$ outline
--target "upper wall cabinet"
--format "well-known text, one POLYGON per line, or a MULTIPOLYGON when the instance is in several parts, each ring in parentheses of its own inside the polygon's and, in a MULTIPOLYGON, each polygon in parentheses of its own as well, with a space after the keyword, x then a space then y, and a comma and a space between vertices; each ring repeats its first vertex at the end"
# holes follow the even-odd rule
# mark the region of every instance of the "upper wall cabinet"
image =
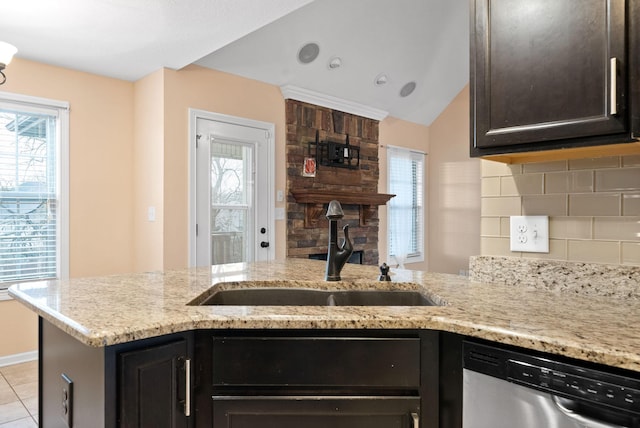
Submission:
POLYGON ((630 47, 636 44, 634 32, 638 14, 635 0, 471 0, 471 74, 470 79, 471 101, 471 155, 509 162, 527 162, 553 159, 631 153, 640 151, 640 144, 633 142, 636 127, 632 114, 635 104, 632 85, 637 86, 637 58, 632 58, 630 47))

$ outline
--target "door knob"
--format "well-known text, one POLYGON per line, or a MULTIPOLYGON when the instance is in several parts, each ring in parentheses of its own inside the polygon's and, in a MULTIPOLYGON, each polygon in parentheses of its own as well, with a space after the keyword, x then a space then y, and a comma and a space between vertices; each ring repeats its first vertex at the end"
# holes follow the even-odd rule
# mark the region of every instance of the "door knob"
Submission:
POLYGON ((270 244, 268 243, 270 242, 262 241, 260 244, 261 247, 264 248, 268 248, 270 244))

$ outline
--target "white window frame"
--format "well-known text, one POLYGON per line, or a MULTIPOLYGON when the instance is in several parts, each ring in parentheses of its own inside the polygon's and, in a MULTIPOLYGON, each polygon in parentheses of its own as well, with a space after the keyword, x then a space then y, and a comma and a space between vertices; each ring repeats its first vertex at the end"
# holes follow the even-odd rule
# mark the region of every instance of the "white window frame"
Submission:
POLYGON ((421 213, 417 230, 414 230, 418 247, 418 251, 408 254, 404 260, 400 260, 396 258, 391 249, 392 238, 391 235, 393 230, 392 225, 392 208, 394 197, 389 202, 387 208, 387 253, 390 259, 393 258, 399 264, 406 264, 423 262, 425 259, 425 242, 424 242, 426 218, 426 206, 425 202, 426 198, 426 160, 425 162, 426 152, 391 145, 387 145, 387 192, 394 193, 392 189, 392 160, 399 154, 410 157, 412 161, 416 161, 421 163, 422 176, 420 178, 420 183, 414 183, 414 185, 421 196, 421 213))
MULTIPOLYGON (((67 279, 69 275, 69 106, 69 102, 0 91, 0 105, 8 108, 20 110, 22 107, 25 111, 38 112, 57 116, 57 138, 56 142, 57 178, 58 212, 56 213, 58 222, 57 229, 56 267, 57 279, 67 279)), ((10 300, 7 289, 11 283, 0 284, 0 300, 10 300)))

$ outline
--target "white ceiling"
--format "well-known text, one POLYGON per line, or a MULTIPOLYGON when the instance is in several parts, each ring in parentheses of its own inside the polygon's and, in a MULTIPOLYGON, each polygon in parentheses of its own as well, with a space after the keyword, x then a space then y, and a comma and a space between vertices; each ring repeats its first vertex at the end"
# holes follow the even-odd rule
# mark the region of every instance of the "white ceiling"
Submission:
POLYGON ((292 85, 387 111, 392 116, 427 125, 434 120, 468 82, 469 74, 469 35, 468 0, 317 0, 197 61, 201 65, 281 86, 292 85), (302 64, 296 60, 299 49, 308 42, 316 42, 321 48, 317 59, 309 64, 302 64), (417 85, 415 92, 406 98, 399 97, 400 88, 409 81, 415 81, 417 85), (343 64, 341 68, 330 70, 327 63, 334 56, 341 57, 343 64), (387 73, 390 82, 383 86, 375 86, 374 79, 381 73, 387 73))
MULTIPOLYGON (((436 118, 468 81, 468 0, 34 0, 4 0, 0 17, 0 40, 13 44, 19 49, 17 57, 122 79, 134 81, 162 67, 177 69, 193 63, 277 85, 291 85, 386 111, 395 117, 427 125, 436 118), (308 41, 320 45, 320 54, 314 62, 304 65, 297 61, 297 51, 308 41), (399 97, 400 87, 410 81, 418 83, 415 92, 406 98, 399 97), (332 56, 340 56, 343 66, 330 71, 326 64, 332 56), (387 73, 390 82, 383 86, 374 85, 374 78, 380 73, 387 73)), ((5 74, 11 78, 10 65, 5 74)))

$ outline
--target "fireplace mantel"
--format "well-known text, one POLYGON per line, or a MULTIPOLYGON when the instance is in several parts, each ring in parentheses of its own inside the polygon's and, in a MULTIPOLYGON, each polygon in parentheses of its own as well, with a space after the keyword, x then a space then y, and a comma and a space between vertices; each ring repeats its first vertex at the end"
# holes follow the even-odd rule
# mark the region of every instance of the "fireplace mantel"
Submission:
POLYGON ((338 190, 330 190, 307 188, 289 190, 296 202, 305 204, 305 227, 309 228, 316 227, 324 217, 324 211, 323 204, 329 203, 332 200, 337 200, 343 205, 358 205, 360 208, 360 224, 364 226, 372 216, 379 205, 384 205, 395 195, 369 192, 358 192, 338 190))

